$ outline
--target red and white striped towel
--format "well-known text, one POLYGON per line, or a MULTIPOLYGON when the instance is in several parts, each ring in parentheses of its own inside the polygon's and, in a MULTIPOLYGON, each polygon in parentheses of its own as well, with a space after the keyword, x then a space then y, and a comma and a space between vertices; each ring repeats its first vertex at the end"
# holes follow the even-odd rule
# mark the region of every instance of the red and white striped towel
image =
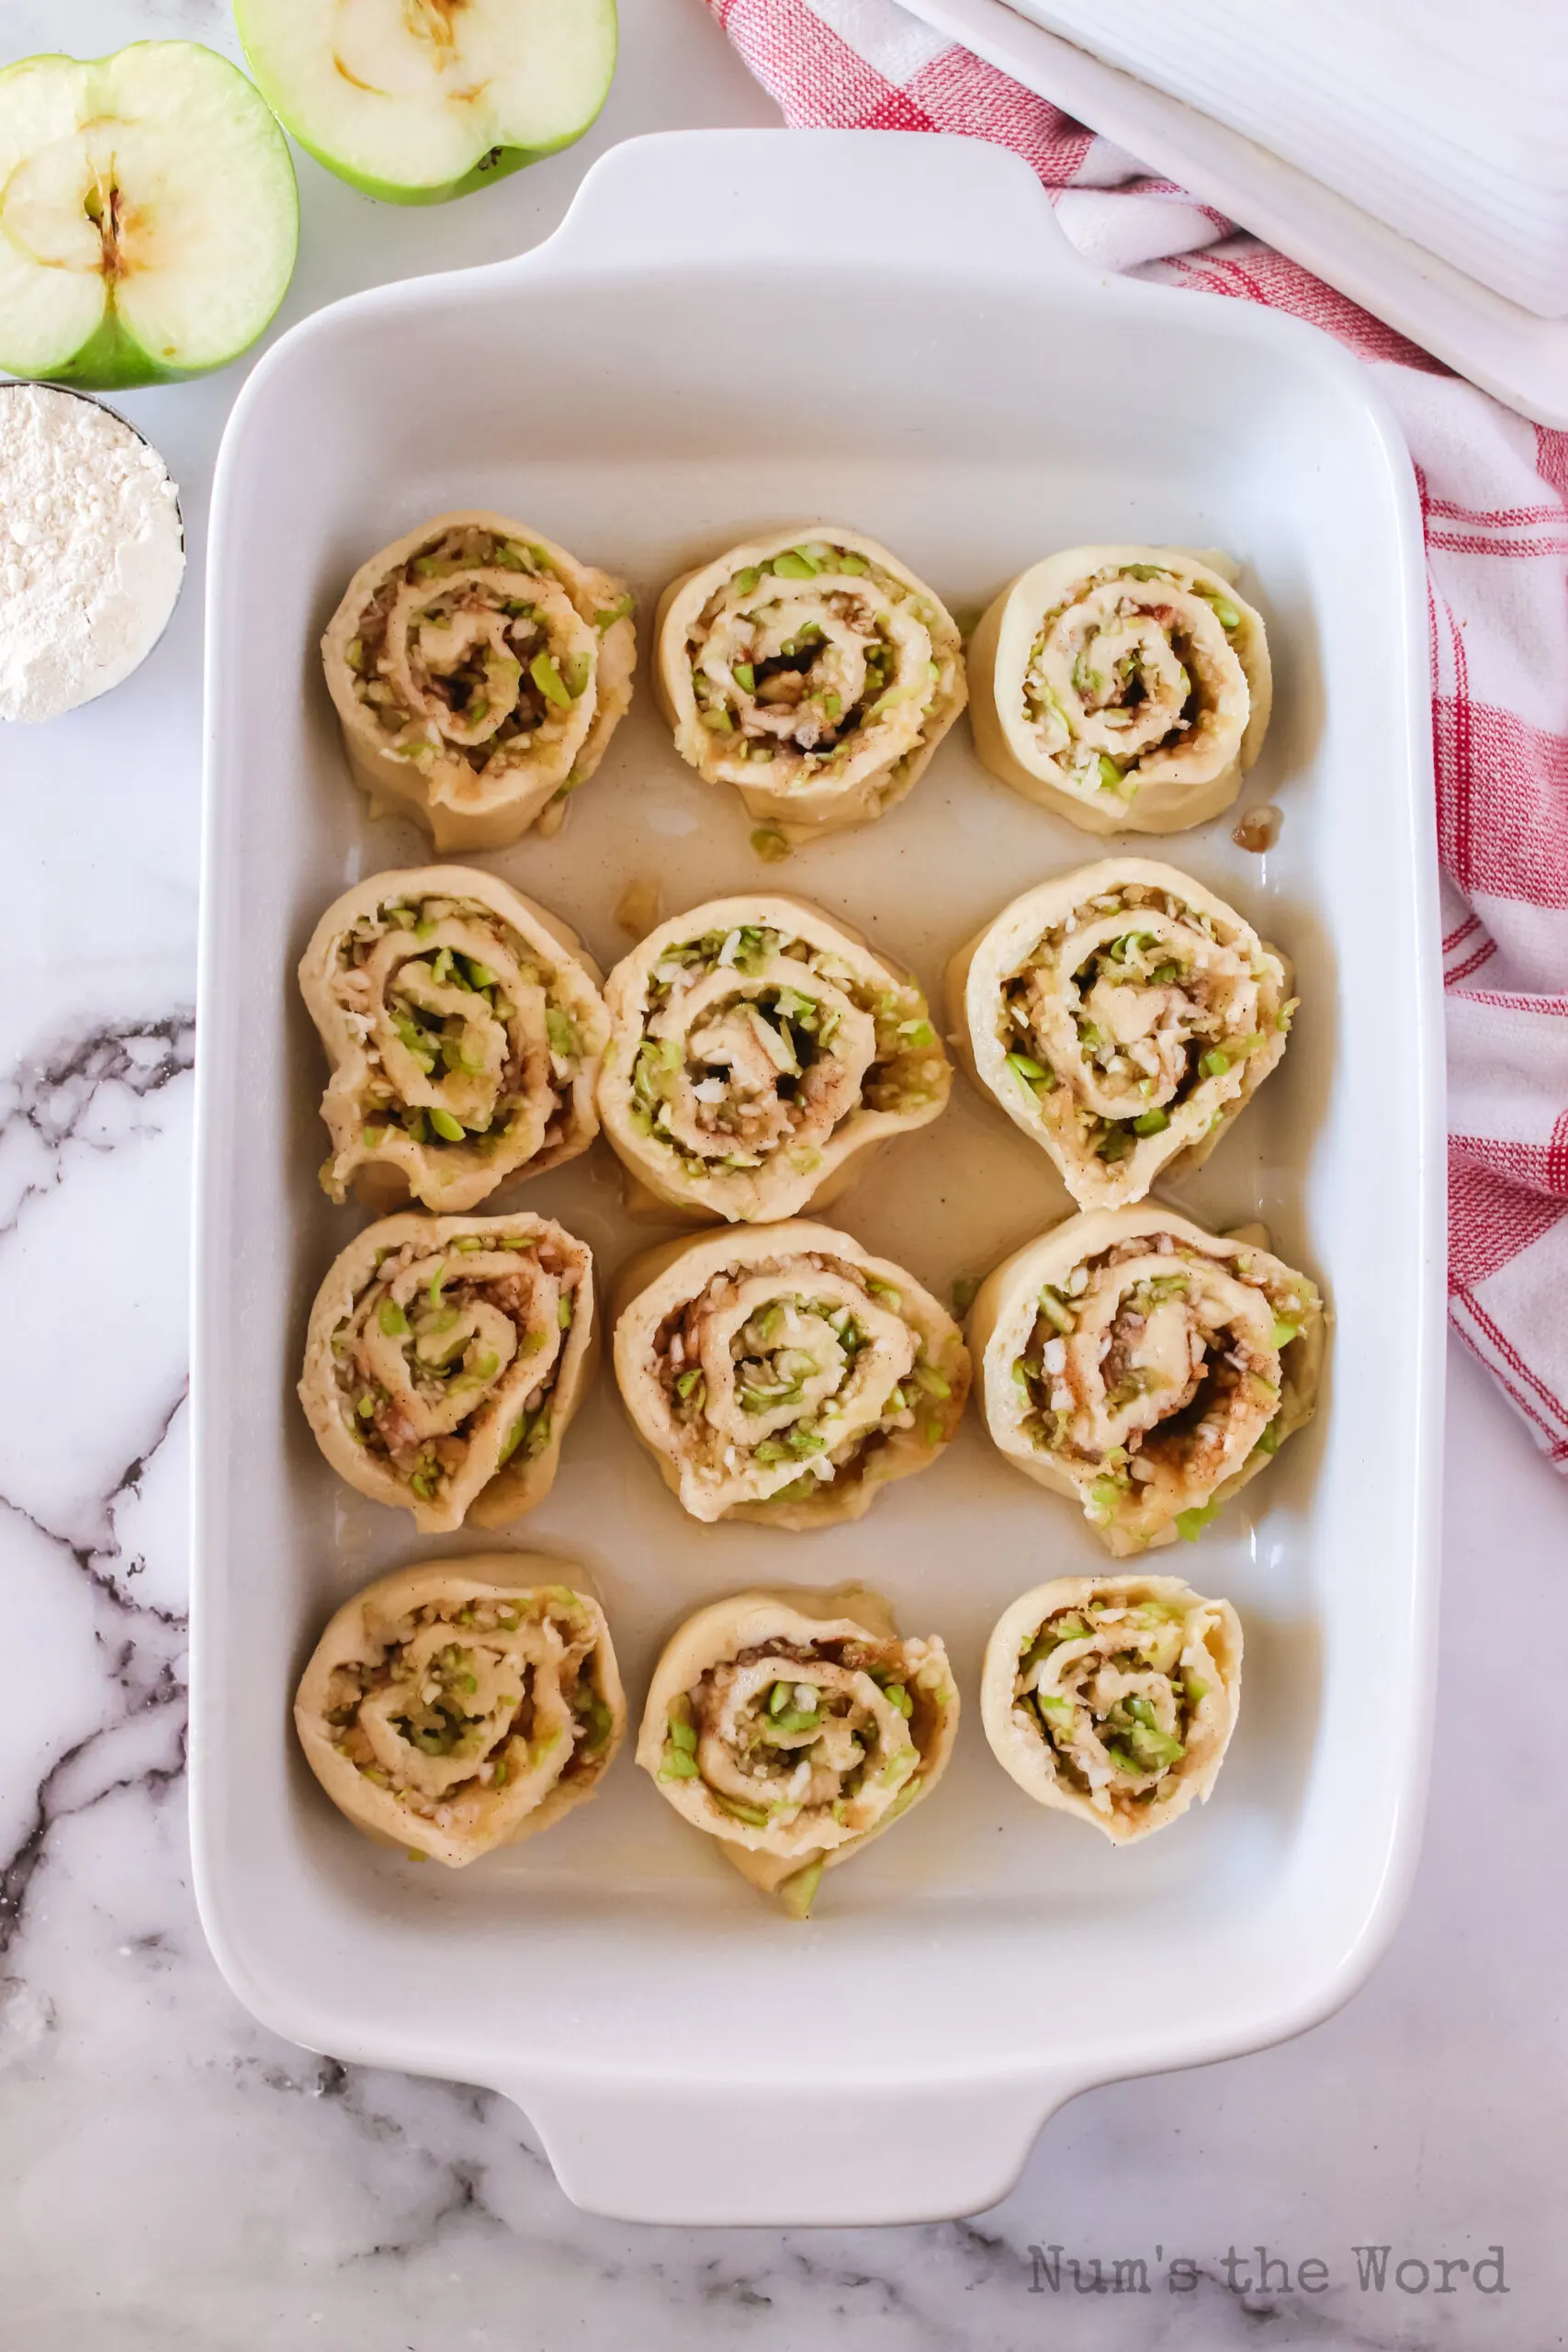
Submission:
POLYGON ((1453 1324, 1496 1378, 1555 1465, 1568 1470, 1568 435, 1530 426, 1299 266, 1259 243, 888 0, 707 0, 744 58, 795 125, 953 132, 989 139, 1022 155, 1050 190, 1066 234, 1097 265, 1270 305, 1325 328, 1371 365, 1404 428, 1416 465, 1427 543, 1434 735, 1443 876, 1450 1090, 1450 1295, 1453 1324))

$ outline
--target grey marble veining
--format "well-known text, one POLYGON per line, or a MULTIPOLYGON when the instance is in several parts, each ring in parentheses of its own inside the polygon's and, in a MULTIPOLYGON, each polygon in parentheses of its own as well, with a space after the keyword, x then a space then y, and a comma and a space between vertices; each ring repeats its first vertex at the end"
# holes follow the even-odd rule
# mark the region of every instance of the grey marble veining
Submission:
MULTIPOLYGON (((1467 1361, 1453 1363, 1443 1677, 1428 1837, 1410 1914, 1370 1985, 1336 2018, 1291 2045, 1214 2068, 1091 2093, 1052 2122, 1013 2196, 975 2222, 878 2233, 677 2233, 606 2224, 567 2205, 514 2109, 471 2088, 348 2068, 283 2045, 247 2018, 209 1958, 191 1902, 185 1825, 186 1312, 199 736, 200 560, 212 456, 240 371, 127 402, 181 480, 195 561, 177 622, 146 671, 113 698, 51 728, 0 734, 13 949, 0 1123, 0 1583, 9 1670, 0 1720, 0 2346, 45 2352, 556 2351, 568 2346, 795 2352, 808 2342, 888 2352, 1066 2345, 1077 2352, 1225 2352, 1244 2345, 1530 2352, 1564 2342, 1562 1957, 1567 1937, 1552 1666, 1568 1638, 1568 1497, 1467 1361), (1383 2286, 1359 2283, 1355 2246, 1389 2248, 1383 2286), (1517 1650, 1542 1665, 1521 1688, 1517 1650)), ((624 0, 624 66, 605 119, 583 146, 464 206, 410 215, 371 206, 302 164, 306 246, 287 318, 359 283, 516 249, 553 226, 592 153, 641 127, 771 118, 696 0, 624 0)), ((231 45, 226 0, 11 0, 0 15, 0 57, 180 34, 231 45)))

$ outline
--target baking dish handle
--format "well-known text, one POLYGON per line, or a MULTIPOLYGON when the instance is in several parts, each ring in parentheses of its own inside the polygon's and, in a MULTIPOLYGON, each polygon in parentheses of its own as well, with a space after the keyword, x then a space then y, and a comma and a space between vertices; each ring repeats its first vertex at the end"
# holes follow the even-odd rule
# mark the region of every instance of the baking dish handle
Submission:
POLYGON ((940 2221, 985 2210, 1009 2193, 1048 2116, 1084 2086, 1031 2076, 1015 2080, 862 2087, 838 2094, 774 2084, 670 2085, 628 2083, 521 2084, 506 2091, 528 2115, 567 2197, 587 2211, 622 2221, 673 2225, 858 2226, 940 2221))
POLYGON ((531 260, 569 255, 572 267, 689 269, 694 265, 801 266, 803 209, 819 227, 836 268, 860 261, 886 276, 922 277, 943 263, 974 277, 1016 277, 1034 266, 1062 277, 1080 277, 1089 267, 1062 233, 1039 180, 1022 159, 989 142, 955 135, 865 130, 714 130, 649 134, 607 150, 590 168, 558 232, 531 260))

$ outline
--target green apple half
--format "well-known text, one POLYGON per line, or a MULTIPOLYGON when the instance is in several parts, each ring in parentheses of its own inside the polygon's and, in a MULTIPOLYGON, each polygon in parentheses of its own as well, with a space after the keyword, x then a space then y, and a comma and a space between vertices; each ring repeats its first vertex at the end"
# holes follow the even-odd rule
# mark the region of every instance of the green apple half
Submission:
POLYGON ((332 173, 376 198, 410 204, 435 202, 468 193, 573 141, 592 125, 610 87, 616 54, 615 0, 235 0, 236 23, 251 70, 273 109, 295 138, 332 173))
POLYGON ((14 375, 100 389, 154 383, 206 372, 237 357, 265 330, 290 283, 298 243, 298 197, 288 144, 256 90, 232 64, 199 44, 143 42, 96 62, 37 56, 0 72, 0 366, 14 375))

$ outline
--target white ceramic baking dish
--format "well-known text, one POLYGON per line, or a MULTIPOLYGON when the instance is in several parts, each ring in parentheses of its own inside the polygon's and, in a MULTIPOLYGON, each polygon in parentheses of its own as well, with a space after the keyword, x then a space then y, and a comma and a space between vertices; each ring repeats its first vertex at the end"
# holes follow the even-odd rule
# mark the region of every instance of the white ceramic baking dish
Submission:
MULTIPOLYGON (((219 469, 212 534, 200 1065, 193 1798, 201 1913, 230 1984, 266 2023, 315 2050, 489 2085, 521 2102, 573 2199, 621 2217, 691 2222, 864 2222, 952 2215, 1000 2196, 1049 2112, 1090 2084, 1235 2052, 1301 2029, 1348 1996, 1392 1930, 1416 1844, 1428 1710, 1440 1393, 1441 1088, 1419 530, 1407 459, 1357 366, 1313 331, 1258 309, 1093 277, 1067 250, 1028 170, 981 143, 897 135, 713 132, 637 141, 597 163, 558 235, 512 264, 369 292, 302 324, 261 364, 237 406, 219 469), (839 515, 886 541, 964 613, 1042 550, 1100 537, 1228 547, 1270 625, 1280 693, 1256 791, 1286 811, 1278 851, 1248 857, 1218 822, 1165 845, 1291 950, 1304 1003, 1286 1064, 1179 1202, 1219 1225, 1258 1215, 1328 1289, 1338 1322, 1321 1418, 1176 1566, 1239 1604, 1248 1644, 1242 1724, 1213 1804, 1145 1848, 1123 1853, 1021 1797, 985 1747, 974 1693, 983 1635, 1017 1591, 1098 1557, 1076 1514, 1008 1470, 972 1418, 941 1464, 888 1494, 862 1525, 807 1537, 686 1521, 632 1442, 607 1379, 571 1431, 555 1494, 513 1536, 587 1561, 608 1609, 635 1706, 662 1633, 694 1604, 752 1581, 867 1579, 953 1646, 967 1712, 953 1771, 908 1824, 828 1882, 809 1924, 778 1916, 681 1824, 625 1756, 596 1802, 528 1847, 453 1876, 373 1848, 328 1808, 292 1748, 288 1702, 305 1653, 330 1609, 375 1572, 465 1542, 428 1540, 336 1484, 292 1397, 308 1300, 359 1219, 320 1195, 319 1056, 291 973, 321 905, 356 876, 423 856, 413 832, 372 820, 348 782, 314 647, 355 563, 428 513, 479 503, 508 511, 634 579, 646 614, 665 578, 763 522, 839 515)), ((1021 886, 1100 852, 984 775, 961 722, 907 804, 881 823, 760 869, 742 813, 675 759, 643 681, 631 716, 559 836, 486 859, 570 917, 607 963, 625 949, 612 912, 628 879, 656 881, 666 911, 768 875, 846 913, 936 984, 945 955, 1021 886)), ((1064 1212, 1044 1158, 962 1085, 941 1123, 897 1148, 832 1214, 944 1292, 1064 1212)), ((637 1243, 604 1148, 525 1194, 585 1233, 608 1272, 637 1243)))

